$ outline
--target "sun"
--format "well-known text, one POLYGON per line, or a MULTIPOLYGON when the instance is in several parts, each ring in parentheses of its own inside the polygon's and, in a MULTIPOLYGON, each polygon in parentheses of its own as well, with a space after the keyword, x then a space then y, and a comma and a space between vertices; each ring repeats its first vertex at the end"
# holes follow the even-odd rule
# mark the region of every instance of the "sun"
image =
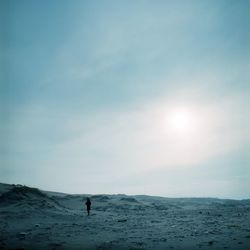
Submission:
POLYGON ((184 110, 178 110, 180 111, 176 111, 173 115, 172 113, 171 121, 170 121, 173 128, 177 130, 186 130, 190 129, 190 128, 192 124, 192 118, 190 113, 184 110))
POLYGON ((194 131, 196 125, 194 113, 189 109, 184 107, 179 107, 181 108, 176 108, 167 113, 166 120, 167 130, 170 132, 180 135, 187 135, 194 131))

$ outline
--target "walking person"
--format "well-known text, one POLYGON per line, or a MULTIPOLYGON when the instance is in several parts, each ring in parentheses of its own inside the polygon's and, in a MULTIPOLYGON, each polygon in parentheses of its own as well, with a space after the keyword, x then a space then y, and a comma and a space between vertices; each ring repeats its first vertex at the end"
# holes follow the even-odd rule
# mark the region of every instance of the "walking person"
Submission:
POLYGON ((90 215, 91 203, 90 198, 87 198, 87 200, 85 204, 87 209, 88 217, 90 215))

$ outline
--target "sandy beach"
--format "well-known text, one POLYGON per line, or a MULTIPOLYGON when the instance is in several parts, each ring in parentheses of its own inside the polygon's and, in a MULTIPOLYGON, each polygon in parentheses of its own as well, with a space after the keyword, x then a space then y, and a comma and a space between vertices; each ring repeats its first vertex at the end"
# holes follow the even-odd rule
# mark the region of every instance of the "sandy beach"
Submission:
POLYGON ((250 200, 227 200, 208 198, 169 198, 140 195, 136 196, 118 195, 73 195, 42 191, 38 189, 19 185, 13 185, 1 184, 0 209, 0 249, 7 249, 243 249, 249 249, 250 243, 250 200), (89 217, 84 204, 87 196, 91 199, 92 207, 89 217))

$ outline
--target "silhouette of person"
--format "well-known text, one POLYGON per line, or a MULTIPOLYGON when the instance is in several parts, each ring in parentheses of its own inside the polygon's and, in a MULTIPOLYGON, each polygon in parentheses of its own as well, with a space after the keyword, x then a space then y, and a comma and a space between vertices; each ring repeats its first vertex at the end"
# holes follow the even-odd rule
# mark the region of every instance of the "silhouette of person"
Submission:
POLYGON ((87 198, 87 200, 85 204, 86 204, 88 215, 88 217, 90 213, 91 203, 90 198, 87 198))

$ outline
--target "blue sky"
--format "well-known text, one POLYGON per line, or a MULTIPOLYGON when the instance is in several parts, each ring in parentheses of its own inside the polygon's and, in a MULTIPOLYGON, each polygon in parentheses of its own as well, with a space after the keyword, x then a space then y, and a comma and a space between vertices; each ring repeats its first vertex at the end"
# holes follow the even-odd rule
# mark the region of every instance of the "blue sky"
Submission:
POLYGON ((250 110, 250 21, 248 1, 73 1, 13 1, 0 2, 1 28, 0 60, 1 136, 1 155, 0 170, 1 182, 25 184, 51 190, 75 193, 113 193, 146 194, 169 196, 211 196, 229 198, 250 198, 250 110), (173 129, 170 125, 174 115, 183 109, 187 110, 191 125, 180 130, 173 129))

